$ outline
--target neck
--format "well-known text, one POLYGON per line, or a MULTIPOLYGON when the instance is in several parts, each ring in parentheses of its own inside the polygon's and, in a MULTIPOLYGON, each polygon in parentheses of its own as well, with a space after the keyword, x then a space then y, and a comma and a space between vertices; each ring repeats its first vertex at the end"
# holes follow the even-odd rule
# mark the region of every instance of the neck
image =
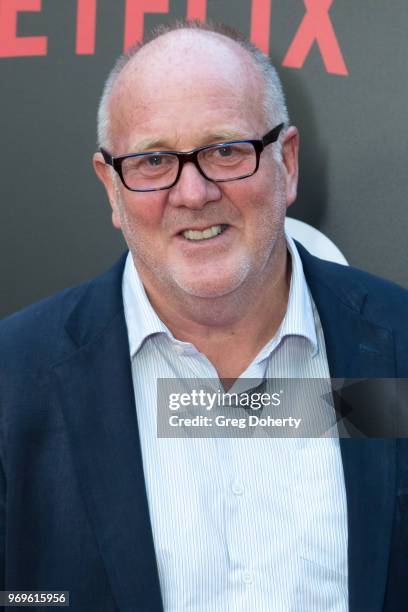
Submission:
POLYGON ((221 378, 235 379, 245 370, 265 344, 274 336, 282 321, 286 311, 290 286, 291 264, 285 242, 270 266, 252 282, 228 295, 217 298, 206 299, 193 296, 179 296, 177 292, 153 285, 148 278, 142 278, 149 300, 160 318, 177 339, 191 343, 211 361, 221 378))

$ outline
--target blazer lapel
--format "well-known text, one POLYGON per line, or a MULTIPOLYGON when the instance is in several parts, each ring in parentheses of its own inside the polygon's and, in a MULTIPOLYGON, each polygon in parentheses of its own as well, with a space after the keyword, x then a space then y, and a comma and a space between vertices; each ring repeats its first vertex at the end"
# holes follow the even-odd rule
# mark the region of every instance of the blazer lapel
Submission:
MULTIPOLYGON (((366 610, 377 612, 383 609, 396 494, 396 441, 392 439, 353 439, 341 438, 340 443, 346 489, 348 512, 349 603, 351 612, 366 610)), ((300 247, 306 278, 318 310, 323 328, 329 365, 332 378, 395 378, 392 332, 365 319, 362 313, 366 297, 360 286, 355 283, 350 284, 349 276, 333 265, 333 278, 328 273, 327 265, 308 254, 300 247)))
POLYGON ((112 272, 91 284, 87 292, 73 312, 67 324, 68 333, 78 346, 78 350, 62 363, 55 364, 52 369, 57 381, 57 400, 61 406, 72 446, 72 452, 82 494, 118 607, 125 611, 139 610, 156 612, 162 610, 160 589, 146 494, 136 414, 126 325, 123 312, 121 292, 123 259, 112 272))

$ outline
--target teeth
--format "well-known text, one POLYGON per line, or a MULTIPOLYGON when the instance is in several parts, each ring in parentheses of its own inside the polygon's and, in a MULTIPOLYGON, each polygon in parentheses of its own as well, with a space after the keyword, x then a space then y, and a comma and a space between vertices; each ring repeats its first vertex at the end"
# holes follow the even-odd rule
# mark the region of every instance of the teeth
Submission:
POLYGON ((183 232, 183 236, 187 239, 192 240, 202 240, 211 238, 216 236, 220 234, 226 226, 224 225, 216 225, 202 231, 194 230, 187 230, 183 232))

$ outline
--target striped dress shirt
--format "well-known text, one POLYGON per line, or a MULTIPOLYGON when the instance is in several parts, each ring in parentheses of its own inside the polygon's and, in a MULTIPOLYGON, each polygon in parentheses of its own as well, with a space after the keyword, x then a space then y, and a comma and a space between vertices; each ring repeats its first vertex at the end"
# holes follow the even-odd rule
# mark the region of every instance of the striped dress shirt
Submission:
MULTIPOLYGON (((151 306, 129 253, 124 272, 122 289, 129 341, 135 399, 149 509, 165 612, 344 612, 348 611, 347 514, 344 478, 338 438, 157 438, 157 398, 156 381, 160 378, 185 378, 218 379, 218 374, 208 359, 191 344, 177 340, 159 318, 151 306)), ((239 378, 329 378, 323 332, 317 311, 308 289, 299 255, 291 238, 287 235, 287 246, 293 263, 287 311, 278 330, 239 378)))

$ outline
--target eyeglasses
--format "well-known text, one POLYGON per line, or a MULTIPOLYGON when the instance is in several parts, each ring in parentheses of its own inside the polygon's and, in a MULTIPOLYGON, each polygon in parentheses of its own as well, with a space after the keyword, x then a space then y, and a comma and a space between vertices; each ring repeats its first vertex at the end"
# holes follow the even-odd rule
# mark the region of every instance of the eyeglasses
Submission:
POLYGON ((258 171, 260 156, 265 147, 277 140, 284 124, 282 122, 266 134, 262 139, 233 141, 200 147, 188 152, 175 152, 171 151, 139 153, 113 157, 104 148, 100 149, 106 164, 111 165, 118 174, 124 186, 131 191, 147 192, 168 189, 174 186, 179 179, 184 165, 189 162, 194 164, 202 176, 213 182, 224 182, 243 179, 251 176, 258 171))

